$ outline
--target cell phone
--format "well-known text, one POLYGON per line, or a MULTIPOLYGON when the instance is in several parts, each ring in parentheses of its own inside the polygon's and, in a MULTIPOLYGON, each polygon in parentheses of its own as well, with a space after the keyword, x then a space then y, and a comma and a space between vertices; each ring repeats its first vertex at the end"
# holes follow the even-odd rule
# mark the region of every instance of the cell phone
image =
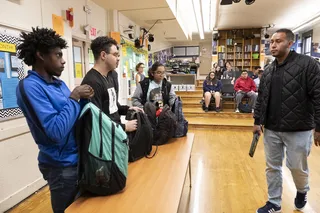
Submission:
POLYGON ((258 133, 259 132, 257 132, 253 134, 253 138, 251 144, 251 146, 249 152, 249 156, 252 157, 253 157, 258 143, 260 136, 258 133))

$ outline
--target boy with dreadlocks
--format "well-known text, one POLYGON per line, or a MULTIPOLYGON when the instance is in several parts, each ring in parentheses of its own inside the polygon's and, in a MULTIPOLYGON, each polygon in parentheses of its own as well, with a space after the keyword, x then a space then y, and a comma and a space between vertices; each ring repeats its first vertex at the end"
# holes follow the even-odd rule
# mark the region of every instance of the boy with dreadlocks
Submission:
POLYGON ((17 102, 25 116, 32 135, 39 148, 39 153, 38 158, 39 164, 39 168, 45 180, 47 180, 50 188, 52 208, 55 213, 62 213, 73 201, 77 192, 77 167, 78 155, 74 132, 74 125, 80 113, 80 106, 78 102, 81 98, 91 98, 94 94, 93 90, 89 85, 84 85, 77 87, 71 92, 63 81, 58 78, 64 69, 65 62, 63 58, 62 50, 67 47, 66 41, 59 36, 54 30, 43 28, 32 28, 32 33, 21 33, 21 44, 17 46, 18 53, 18 57, 23 60, 25 64, 32 67, 25 79, 20 82, 17 88, 17 102))

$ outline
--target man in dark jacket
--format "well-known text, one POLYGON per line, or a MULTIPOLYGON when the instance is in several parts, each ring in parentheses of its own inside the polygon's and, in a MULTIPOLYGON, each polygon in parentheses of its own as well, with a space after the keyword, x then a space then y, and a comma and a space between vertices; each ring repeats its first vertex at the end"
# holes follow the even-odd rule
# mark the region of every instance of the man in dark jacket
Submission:
POLYGON ((266 68, 260 82, 258 93, 258 97, 254 113, 254 117, 255 121, 253 131, 261 135, 261 126, 265 126, 264 139, 264 143, 267 167, 266 172, 269 199, 266 205, 257 210, 258 213, 281 212, 282 176, 282 163, 284 155, 285 146, 286 148, 286 165, 291 171, 297 191, 296 197, 294 203, 297 210, 303 209, 307 202, 307 191, 309 191, 308 179, 309 175, 307 160, 311 148, 314 128, 314 141, 316 146, 320 146, 320 69, 319 65, 315 60, 308 56, 298 54, 290 49, 293 43, 294 35, 289 29, 280 29, 271 37, 271 53, 277 59, 266 68))

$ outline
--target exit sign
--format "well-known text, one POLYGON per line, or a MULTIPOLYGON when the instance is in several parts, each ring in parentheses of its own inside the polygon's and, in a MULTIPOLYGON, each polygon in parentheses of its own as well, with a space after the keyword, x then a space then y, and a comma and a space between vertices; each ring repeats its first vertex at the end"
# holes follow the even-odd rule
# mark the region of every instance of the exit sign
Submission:
POLYGON ((92 26, 89 32, 89 38, 91 39, 95 39, 97 36, 97 29, 93 27, 92 26))

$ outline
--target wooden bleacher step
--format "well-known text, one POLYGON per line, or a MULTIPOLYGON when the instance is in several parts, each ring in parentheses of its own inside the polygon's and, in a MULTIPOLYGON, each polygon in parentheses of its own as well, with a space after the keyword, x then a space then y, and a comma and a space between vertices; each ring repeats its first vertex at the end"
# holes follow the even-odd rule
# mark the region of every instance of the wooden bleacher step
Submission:
POLYGON ((188 121, 190 130, 195 129, 235 129, 248 130, 252 130, 253 124, 253 119, 249 119, 229 118, 224 118, 214 117, 216 118, 208 117, 200 117, 202 118, 196 117, 189 117, 185 116, 188 121))
POLYGON ((235 113, 233 109, 225 109, 222 111, 218 113, 214 111, 205 112, 201 109, 203 108, 184 108, 183 110, 185 117, 190 118, 192 117, 199 118, 199 119, 204 117, 213 118, 218 118, 216 117, 228 119, 230 118, 241 119, 248 119, 252 121, 253 123, 253 114, 251 113, 235 113))

